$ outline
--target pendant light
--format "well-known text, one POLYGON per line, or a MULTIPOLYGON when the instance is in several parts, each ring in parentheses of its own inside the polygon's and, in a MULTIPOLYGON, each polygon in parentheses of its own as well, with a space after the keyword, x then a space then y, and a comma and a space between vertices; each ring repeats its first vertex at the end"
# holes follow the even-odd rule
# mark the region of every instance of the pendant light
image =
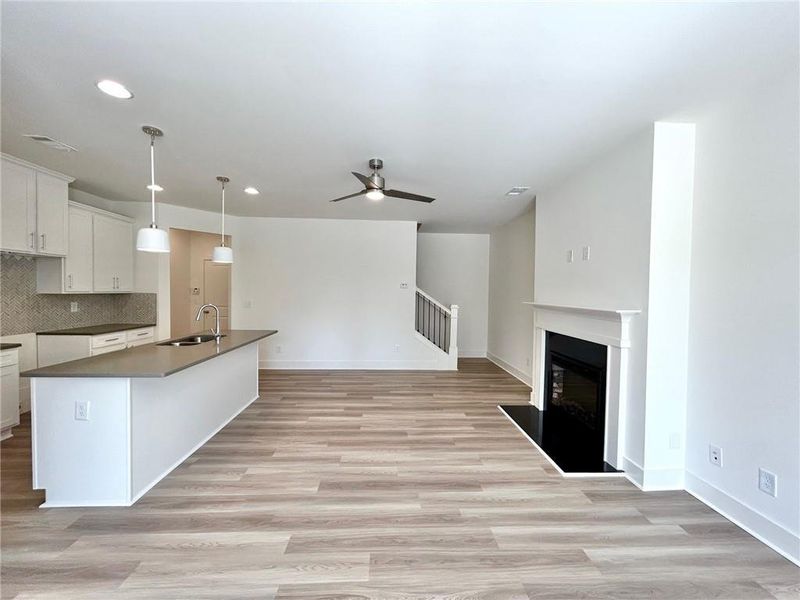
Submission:
POLYGON ((147 187, 151 193, 151 223, 149 227, 139 229, 137 236, 137 250, 145 252, 162 253, 166 253, 170 252, 169 241, 168 231, 157 228, 156 221, 155 196, 156 191, 162 191, 162 188, 155 183, 154 152, 154 138, 163 136, 163 132, 158 128, 150 126, 143 126, 142 131, 150 137, 150 183, 147 187))
POLYGON ((232 248, 225 246, 225 185, 230 181, 228 177, 222 176, 215 177, 221 184, 221 246, 214 247, 212 255, 212 262, 219 263, 229 264, 233 263, 233 255, 232 248))

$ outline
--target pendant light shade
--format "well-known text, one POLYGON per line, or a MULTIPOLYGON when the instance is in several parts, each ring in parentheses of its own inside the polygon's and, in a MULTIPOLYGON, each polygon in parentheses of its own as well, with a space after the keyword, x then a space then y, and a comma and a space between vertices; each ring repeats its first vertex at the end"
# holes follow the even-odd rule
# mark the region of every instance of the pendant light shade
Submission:
POLYGON ((150 190, 151 196, 151 223, 149 227, 139 229, 137 236, 137 250, 145 252, 162 253, 167 253, 170 251, 168 234, 166 230, 160 229, 156 225, 155 192, 163 189, 155 183, 154 138, 163 136, 163 132, 158 128, 150 126, 142 127, 143 132, 150 136, 150 183, 146 188, 150 190))
POLYGON ((222 263, 229 264, 233 263, 233 253, 232 248, 224 246, 218 246, 213 249, 212 257, 212 261, 216 263, 222 263))
POLYGON ((137 250, 145 252, 162 253, 169 253, 170 251, 168 231, 157 228, 154 224, 147 228, 142 228, 138 231, 137 238, 137 250))
POLYGON ((212 254, 212 262, 225 264, 229 264, 233 263, 233 253, 232 248, 225 246, 225 184, 230 181, 228 177, 223 176, 219 176, 215 179, 221 183, 221 245, 214 248, 212 254))

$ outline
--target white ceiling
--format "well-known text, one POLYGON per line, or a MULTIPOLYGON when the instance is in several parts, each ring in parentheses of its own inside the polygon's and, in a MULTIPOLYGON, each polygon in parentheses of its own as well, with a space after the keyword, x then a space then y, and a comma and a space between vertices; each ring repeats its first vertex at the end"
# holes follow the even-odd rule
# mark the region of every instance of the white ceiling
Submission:
POLYGON ((2 2, 2 151, 74 175, 76 188, 115 200, 148 200, 148 139, 139 128, 150 123, 166 131, 157 148, 157 179, 165 188, 160 201, 212 210, 218 208, 217 174, 230 176, 229 210, 241 215, 419 220, 427 231, 485 232, 525 211, 535 192, 598 152, 657 119, 688 119, 716 101, 797 67, 798 4, 737 3, 620 4, 423 4, 111 3, 48 3, 2 2), (365 172, 371 156, 384 158, 387 187, 437 197, 432 205, 389 199, 377 204, 360 197, 332 205, 328 200, 360 189, 350 170, 365 172), (93 86, 101 77, 123 81, 136 95, 132 101, 113 100, 93 86), (79 148, 79 153, 63 154, 21 137, 23 133, 43 133, 79 148), (514 199, 503 194, 517 184, 531 186, 530 193, 514 199), (240 191, 246 185, 257 185, 262 195, 251 198, 240 191))

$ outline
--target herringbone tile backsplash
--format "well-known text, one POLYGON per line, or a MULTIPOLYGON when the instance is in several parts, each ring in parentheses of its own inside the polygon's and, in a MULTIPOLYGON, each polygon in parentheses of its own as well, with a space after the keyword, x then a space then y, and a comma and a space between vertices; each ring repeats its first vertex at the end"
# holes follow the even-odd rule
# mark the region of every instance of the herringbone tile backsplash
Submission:
POLYGON ((0 335, 9 335, 110 323, 137 323, 148 324, 155 323, 157 313, 156 294, 146 293, 116 294, 36 294, 36 265, 34 259, 17 255, 3 254, 0 260, 0 335), (70 302, 77 302, 79 310, 75 313, 70 312, 70 302))

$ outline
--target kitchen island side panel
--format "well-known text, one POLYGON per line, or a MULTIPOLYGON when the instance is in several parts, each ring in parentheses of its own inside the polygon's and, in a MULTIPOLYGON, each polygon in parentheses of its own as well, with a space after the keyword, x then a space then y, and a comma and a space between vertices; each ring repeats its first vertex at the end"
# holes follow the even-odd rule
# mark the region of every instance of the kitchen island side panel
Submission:
POLYGON ((86 379, 64 378, 43 378, 34 380, 32 388, 33 453, 34 463, 34 488, 45 489, 46 501, 42 507, 75 506, 125 506, 130 504, 130 453, 129 436, 130 380, 126 378, 100 378, 86 379), (85 406, 83 415, 78 412, 78 405, 85 406))
POLYGON ((253 343, 163 378, 139 378, 131 380, 132 498, 134 502, 214 435, 258 397, 258 343, 253 343))

